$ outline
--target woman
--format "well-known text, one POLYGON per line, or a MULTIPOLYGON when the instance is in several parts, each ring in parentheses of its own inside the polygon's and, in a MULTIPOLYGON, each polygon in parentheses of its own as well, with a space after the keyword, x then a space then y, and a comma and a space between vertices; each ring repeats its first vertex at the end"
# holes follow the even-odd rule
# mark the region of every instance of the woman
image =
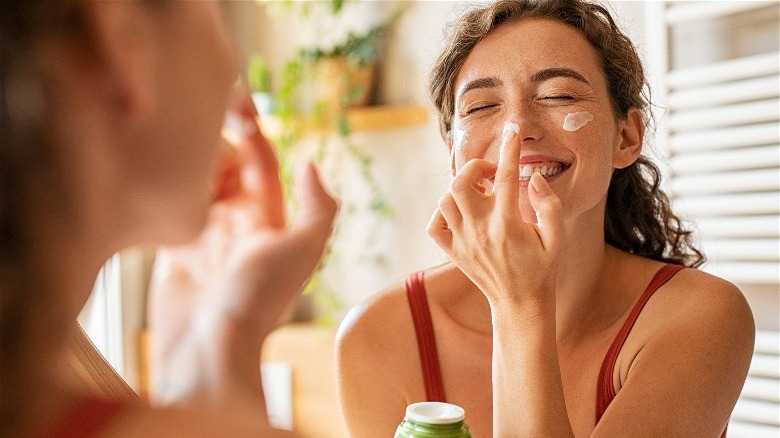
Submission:
POLYGON ((228 122, 239 149, 219 148, 221 129, 236 75, 236 65, 217 2, 128 2, 27 0, 0 4, 0 285, 0 435, 17 437, 86 436, 283 436, 268 426, 259 373, 259 346, 312 271, 322 253, 336 209, 335 201, 326 193, 311 165, 299 172, 297 196, 302 207, 294 228, 286 227, 277 164, 245 100, 232 105, 228 122), (194 243, 165 251, 157 271, 155 305, 188 309, 169 327, 181 330, 174 333, 155 333, 159 361, 186 358, 187 379, 162 384, 178 409, 157 410, 95 398, 72 388, 67 377, 68 342, 75 334, 75 318, 89 295, 99 267, 112 253, 131 245, 179 245, 199 237, 194 243))
POLYGON ((410 403, 427 400, 446 401, 462 406, 474 436, 614 437, 618 436, 721 437, 744 381, 752 353, 754 326, 749 308, 737 287, 694 268, 704 261, 659 188, 659 172, 642 153, 648 108, 642 66, 632 45, 602 6, 581 0, 528 1, 502 0, 464 15, 433 69, 429 88, 439 114, 441 130, 451 152, 454 179, 429 223, 428 233, 452 262, 413 276, 352 311, 339 330, 338 361, 341 400, 348 430, 355 437, 390 436, 410 403))

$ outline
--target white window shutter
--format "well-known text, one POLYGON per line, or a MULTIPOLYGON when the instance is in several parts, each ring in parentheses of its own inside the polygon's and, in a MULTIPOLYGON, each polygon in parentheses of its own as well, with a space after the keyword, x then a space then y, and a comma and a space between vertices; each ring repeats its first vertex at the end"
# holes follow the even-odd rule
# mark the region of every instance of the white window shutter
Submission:
MULTIPOLYGON (((656 140, 668 161, 667 189, 672 197, 675 211, 694 223, 697 237, 708 260, 702 269, 741 285, 759 285, 780 291, 780 54, 779 39, 780 3, 773 1, 652 1, 646 3, 648 68, 656 102, 663 110, 655 114, 659 124, 656 140)), ((777 331, 759 331, 750 374, 733 414, 728 437, 779 437, 780 433, 780 338, 777 331)))

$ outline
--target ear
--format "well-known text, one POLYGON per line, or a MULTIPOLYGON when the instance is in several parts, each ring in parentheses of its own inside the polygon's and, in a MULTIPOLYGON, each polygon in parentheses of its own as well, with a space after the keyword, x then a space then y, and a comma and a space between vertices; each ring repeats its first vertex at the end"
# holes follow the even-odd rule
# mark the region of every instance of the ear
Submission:
POLYGON ((131 118, 142 117, 150 110, 154 96, 153 67, 154 58, 145 45, 151 38, 145 25, 148 21, 148 16, 144 16, 143 3, 134 1, 114 1, 88 0, 83 3, 88 44, 94 52, 94 74, 99 75, 100 83, 104 84, 103 97, 112 108, 131 118))
POLYGON ((614 152, 613 159, 613 168, 619 169, 627 167, 634 163, 641 153, 644 133, 644 125, 640 111, 633 107, 629 110, 626 118, 618 121, 618 134, 616 140, 617 146, 614 152))

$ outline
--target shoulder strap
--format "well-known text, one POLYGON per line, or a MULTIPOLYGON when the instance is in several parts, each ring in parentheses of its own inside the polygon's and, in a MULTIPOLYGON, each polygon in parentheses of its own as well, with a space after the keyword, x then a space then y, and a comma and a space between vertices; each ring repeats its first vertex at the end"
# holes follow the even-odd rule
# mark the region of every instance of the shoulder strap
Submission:
POLYGON ((600 420, 604 412, 615 396, 615 392, 612 378, 617 358, 627 338, 639 315, 652 295, 678 272, 685 267, 680 265, 668 264, 659 269, 634 307, 624 323, 610 347, 602 363, 598 378, 596 412, 596 424, 600 420))
POLYGON ((55 427, 47 431, 47 434, 40 435, 41 438, 86 438, 100 436, 109 423, 122 413, 128 406, 117 400, 113 400, 91 397, 78 400, 70 409, 67 415, 58 420, 55 427))
POLYGON ((406 282, 407 295, 415 328, 426 393, 427 401, 446 402, 445 398, 443 384, 432 321, 423 280, 423 272, 418 272, 407 277, 406 282))

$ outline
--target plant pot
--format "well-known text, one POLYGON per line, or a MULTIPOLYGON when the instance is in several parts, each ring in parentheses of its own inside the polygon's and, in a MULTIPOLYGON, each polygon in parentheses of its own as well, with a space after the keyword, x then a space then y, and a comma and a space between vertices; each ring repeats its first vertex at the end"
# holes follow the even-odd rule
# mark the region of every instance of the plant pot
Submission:
POLYGON ((330 111, 336 111, 343 107, 363 106, 370 104, 372 99, 376 74, 376 64, 372 63, 368 65, 362 66, 356 63, 350 63, 345 56, 319 59, 314 65, 314 94, 317 101, 327 103, 330 111))

